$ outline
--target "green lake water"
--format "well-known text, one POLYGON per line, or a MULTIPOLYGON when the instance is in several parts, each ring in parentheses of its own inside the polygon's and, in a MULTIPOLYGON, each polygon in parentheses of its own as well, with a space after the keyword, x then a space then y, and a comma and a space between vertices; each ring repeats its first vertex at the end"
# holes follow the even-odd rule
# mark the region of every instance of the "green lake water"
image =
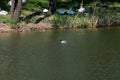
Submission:
POLYGON ((120 80, 120 28, 114 28, 108 29, 102 28, 100 29, 88 29, 72 30, 54 31, 42 32, 12 33, 4 33, 0 34, 0 80, 120 80), (65 44, 61 44, 59 40, 64 39, 68 42, 65 44))

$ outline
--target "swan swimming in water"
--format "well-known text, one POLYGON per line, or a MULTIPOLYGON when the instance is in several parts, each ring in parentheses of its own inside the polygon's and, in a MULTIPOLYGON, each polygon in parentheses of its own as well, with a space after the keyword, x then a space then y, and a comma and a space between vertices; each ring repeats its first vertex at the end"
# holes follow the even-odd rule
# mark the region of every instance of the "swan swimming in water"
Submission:
POLYGON ((61 45, 62 44, 66 44, 68 42, 65 40, 60 40, 61 45))

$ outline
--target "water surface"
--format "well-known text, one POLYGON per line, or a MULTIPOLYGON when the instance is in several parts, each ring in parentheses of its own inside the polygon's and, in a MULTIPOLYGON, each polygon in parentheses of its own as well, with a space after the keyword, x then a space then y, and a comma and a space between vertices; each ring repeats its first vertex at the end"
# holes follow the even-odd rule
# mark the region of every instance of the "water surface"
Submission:
POLYGON ((0 34, 0 80, 120 80, 120 28, 113 28, 109 29, 95 29, 89 30, 91 29, 71 30, 57 31, 43 32, 39 32, 19 33, 6 33, 0 34), (60 41, 62 39, 68 40, 66 44, 61 44, 60 41))

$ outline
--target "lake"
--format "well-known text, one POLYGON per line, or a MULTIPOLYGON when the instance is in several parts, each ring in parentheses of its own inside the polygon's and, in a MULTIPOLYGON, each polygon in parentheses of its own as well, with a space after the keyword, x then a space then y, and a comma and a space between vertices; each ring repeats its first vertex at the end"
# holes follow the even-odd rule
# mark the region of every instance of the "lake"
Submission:
POLYGON ((70 30, 53 31, 43 32, 33 32, 13 33, 4 33, 0 34, 0 80, 120 80, 120 28, 113 28, 107 29, 109 28, 101 28, 99 29, 90 29, 70 30), (60 40, 66 40, 67 42, 66 44, 62 44, 61 45, 60 40))

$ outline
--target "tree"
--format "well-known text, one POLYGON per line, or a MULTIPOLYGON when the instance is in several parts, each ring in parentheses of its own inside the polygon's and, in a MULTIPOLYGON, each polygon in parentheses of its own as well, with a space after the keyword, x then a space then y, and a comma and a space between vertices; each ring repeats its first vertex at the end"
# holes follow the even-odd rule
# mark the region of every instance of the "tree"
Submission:
POLYGON ((1 10, 8 10, 9 9, 6 4, 7 4, 8 0, 0 0, 0 6, 1 10))
POLYGON ((12 1, 11 10, 11 18, 17 22, 21 21, 20 20, 21 11, 22 7, 22 0, 10 0, 12 1))
POLYGON ((56 10, 56 0, 49 0, 49 6, 50 14, 54 14, 54 13, 56 10))

